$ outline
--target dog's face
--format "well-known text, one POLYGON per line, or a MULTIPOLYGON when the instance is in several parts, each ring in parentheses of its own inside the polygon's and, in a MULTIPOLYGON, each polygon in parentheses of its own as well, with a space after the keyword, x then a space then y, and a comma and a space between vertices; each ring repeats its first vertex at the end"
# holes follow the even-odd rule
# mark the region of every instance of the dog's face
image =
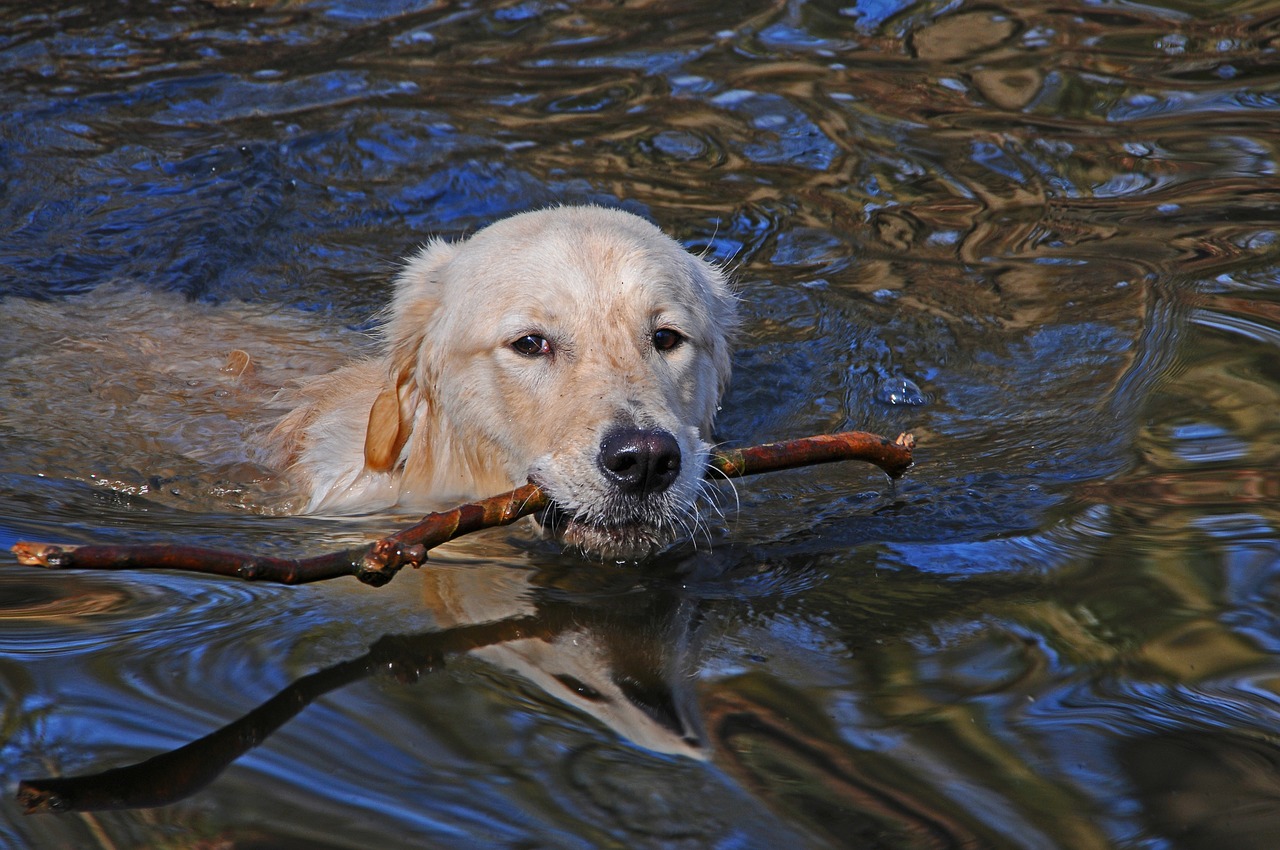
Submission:
POLYGON ((397 392, 374 405, 366 448, 368 458, 405 457, 404 489, 430 478, 436 488, 449 479, 498 492, 532 478, 547 491, 556 506, 539 518, 543 526, 570 543, 603 554, 632 555, 651 550, 694 524, 693 504, 702 480, 711 427, 729 372, 728 337, 734 321, 734 300, 719 269, 691 254, 647 222, 623 212, 598 208, 562 208, 523 214, 492 225, 461 244, 431 244, 411 261, 400 279, 387 331, 397 392))

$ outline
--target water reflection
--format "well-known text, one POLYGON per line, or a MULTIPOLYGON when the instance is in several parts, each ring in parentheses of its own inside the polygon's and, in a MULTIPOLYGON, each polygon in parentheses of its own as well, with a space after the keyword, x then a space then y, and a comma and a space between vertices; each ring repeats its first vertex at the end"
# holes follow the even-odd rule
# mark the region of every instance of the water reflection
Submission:
MULTIPOLYGON (((438 565, 481 585, 448 600, 423 576, 371 592, 340 585, 297 592, 188 579, 8 572, 0 588, 0 679, 5 777, 86 773, 178 748, 389 634, 439 634, 514 617, 544 617, 581 644, 533 643, 461 654, 411 688, 373 675, 322 696, 188 801, 150 812, 28 819, 4 802, 0 843, 13 846, 302 841, 314 846, 949 846, 1263 846, 1274 825, 1277 618, 1280 410, 1274 4, 842 2, 716 4, 275 2, 11 6, 1 11, 0 294, 48 299, 62 311, 113 286, 195 297, 194 311, 246 304, 256 332, 346 349, 385 300, 392 263, 429 235, 456 236, 522 208, 585 200, 628 206, 735 269, 747 320, 719 436, 736 444, 848 427, 917 432, 920 466, 894 489, 858 470, 791 472, 744 484, 714 547, 717 566, 686 589, 643 581, 635 593, 578 586, 582 573, 515 531, 457 545, 438 565), (607 674, 629 657, 634 700, 607 674), (587 694, 608 694, 623 713, 608 716, 587 694), (700 729, 696 751, 672 728, 700 729)), ((83 339, 102 330, 85 309, 74 324, 8 322, 0 336, 0 539, 145 540, 168 538, 297 554, 386 532, 382 521, 336 526, 244 514, 228 481, 257 479, 231 453, 247 421, 218 411, 216 370, 141 387, 83 339), (149 445, 110 414, 162 399, 131 425, 163 425, 149 445), (208 432, 183 419, 184 380, 198 380, 208 432), (43 382, 57 409, 33 408, 32 380, 43 382), (192 433, 207 454, 185 456, 192 433)), ((126 343, 164 332, 125 297, 126 343)))
POLYGON ((1243 736, 1182 732, 1126 741, 1120 755, 1121 762, 1132 777, 1151 820, 1162 833, 1177 836, 1181 847, 1198 848, 1229 846, 1245 849, 1271 847, 1280 819, 1276 814, 1280 800, 1280 752, 1272 742, 1243 736))
MULTIPOLYGON (((432 570, 424 575, 421 602, 441 628, 420 634, 383 636, 363 655, 299 678, 244 716, 192 743, 133 765, 84 776, 25 780, 19 790, 19 801, 30 810, 66 813, 159 806, 179 802, 217 778, 227 767, 323 696, 373 674, 404 684, 447 670, 464 656, 480 659, 536 688, 539 696, 564 704, 620 738, 654 753, 699 761, 709 758, 791 823, 841 842, 856 834, 874 846, 1006 846, 1000 830, 1034 830, 1025 820, 995 828, 972 817, 953 791, 938 787, 903 760, 908 744, 894 750, 848 744, 820 706, 763 670, 698 684, 698 634, 717 608, 764 588, 739 579, 723 553, 706 563, 681 565, 682 581, 649 580, 639 585, 625 571, 603 576, 600 568, 539 574, 477 565, 432 570), (709 581, 689 580, 689 570, 713 573, 709 581)), ((638 837, 711 836, 684 818, 672 799, 631 802, 630 827, 638 837)), ((571 772, 599 770, 585 766, 598 756, 589 749, 574 752, 564 767, 571 772)), ((599 802, 613 807, 627 780, 613 777, 614 789, 599 802)), ((617 769, 630 770, 631 759, 622 759, 617 769)), ((646 795, 666 797, 650 787, 646 795)))
POLYGON ((545 596, 535 602, 528 572, 481 568, 429 571, 423 579, 423 604, 442 628, 415 635, 388 635, 379 639, 366 655, 325 668, 296 681, 245 717, 179 750, 129 768, 119 768, 91 777, 39 780, 28 783, 23 794, 28 808, 74 811, 155 806, 176 802, 196 791, 316 699, 337 688, 378 672, 405 683, 442 669, 457 656, 470 654, 526 680, 550 696, 593 718, 621 736, 651 751, 698 759, 705 753, 693 710, 685 648, 689 631, 700 618, 698 600, 666 587, 650 593, 630 585, 584 603, 545 596))

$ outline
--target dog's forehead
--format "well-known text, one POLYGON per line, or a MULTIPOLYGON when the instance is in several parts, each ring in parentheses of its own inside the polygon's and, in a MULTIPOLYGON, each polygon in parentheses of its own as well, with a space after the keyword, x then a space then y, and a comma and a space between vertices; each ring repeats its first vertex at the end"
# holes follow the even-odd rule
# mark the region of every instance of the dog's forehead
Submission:
POLYGON ((563 308, 574 304, 590 312, 628 310, 648 313, 701 307, 709 295, 694 266, 698 262, 677 243, 646 222, 622 213, 624 217, 598 219, 589 215, 577 225, 558 216, 536 226, 490 227, 463 245, 451 266, 452 285, 468 290, 468 301, 563 308))
POLYGON ((643 310, 654 309, 665 303, 676 305, 699 298, 687 257, 679 250, 672 250, 667 246, 653 246, 622 242, 589 241, 578 244, 549 245, 524 269, 522 277, 535 287, 559 298, 595 301, 602 305, 628 306, 643 310))

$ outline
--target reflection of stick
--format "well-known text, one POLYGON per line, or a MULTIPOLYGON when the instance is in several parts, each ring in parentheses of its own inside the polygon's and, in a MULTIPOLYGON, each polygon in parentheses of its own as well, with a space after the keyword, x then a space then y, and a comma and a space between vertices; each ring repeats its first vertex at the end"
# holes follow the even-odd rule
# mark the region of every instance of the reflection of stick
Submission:
MULTIPOLYGON (((505 525, 550 506, 550 499, 538 485, 530 483, 503 494, 427 515, 419 523, 369 545, 309 558, 289 559, 222 550, 167 544, 61 546, 53 544, 18 541, 11 550, 22 564, 55 568, 98 569, 170 569, 215 574, 287 584, 302 584, 352 574, 369 585, 380 586, 391 580, 401 567, 422 565, 428 550, 456 537, 484 528, 505 525)), ((890 477, 899 477, 912 465, 913 436, 904 433, 894 440, 862 432, 848 432, 799 439, 713 454, 708 469, 727 478, 842 460, 861 460, 880 466, 890 477)))
POLYGON ((526 637, 550 638, 565 626, 563 620, 525 617, 417 635, 382 637, 367 654, 303 677, 242 718, 192 743, 142 762, 91 775, 25 780, 19 783, 17 798, 27 813, 83 811, 152 807, 170 804, 187 797, 217 777, 233 761, 258 744, 320 696, 382 669, 412 680, 443 665, 445 658, 478 648, 526 637))

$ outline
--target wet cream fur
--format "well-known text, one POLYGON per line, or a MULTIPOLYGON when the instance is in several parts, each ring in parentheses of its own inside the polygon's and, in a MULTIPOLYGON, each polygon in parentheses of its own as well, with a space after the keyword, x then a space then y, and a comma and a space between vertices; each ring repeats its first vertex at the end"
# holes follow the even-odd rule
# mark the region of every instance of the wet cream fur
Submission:
POLYGON ((391 509, 430 509, 501 492, 533 478, 547 489, 558 508, 556 530, 568 541, 596 551, 631 551, 652 548, 691 526, 714 416, 730 373, 728 338, 734 322, 734 299, 719 268, 691 254, 644 219, 621 211, 594 207, 564 207, 520 214, 491 225, 461 243, 432 242, 411 258, 399 275, 377 354, 306 383, 284 399, 294 408, 272 433, 278 455, 304 492, 310 513, 349 513, 391 509), (624 498, 613 490, 597 465, 602 438, 617 427, 664 428, 676 437, 682 456, 681 474, 670 488, 646 499, 624 498), (549 340, 553 354, 529 358, 511 345, 531 333, 549 340), (685 341, 669 351, 656 350, 652 337, 660 327, 676 330, 685 341))

